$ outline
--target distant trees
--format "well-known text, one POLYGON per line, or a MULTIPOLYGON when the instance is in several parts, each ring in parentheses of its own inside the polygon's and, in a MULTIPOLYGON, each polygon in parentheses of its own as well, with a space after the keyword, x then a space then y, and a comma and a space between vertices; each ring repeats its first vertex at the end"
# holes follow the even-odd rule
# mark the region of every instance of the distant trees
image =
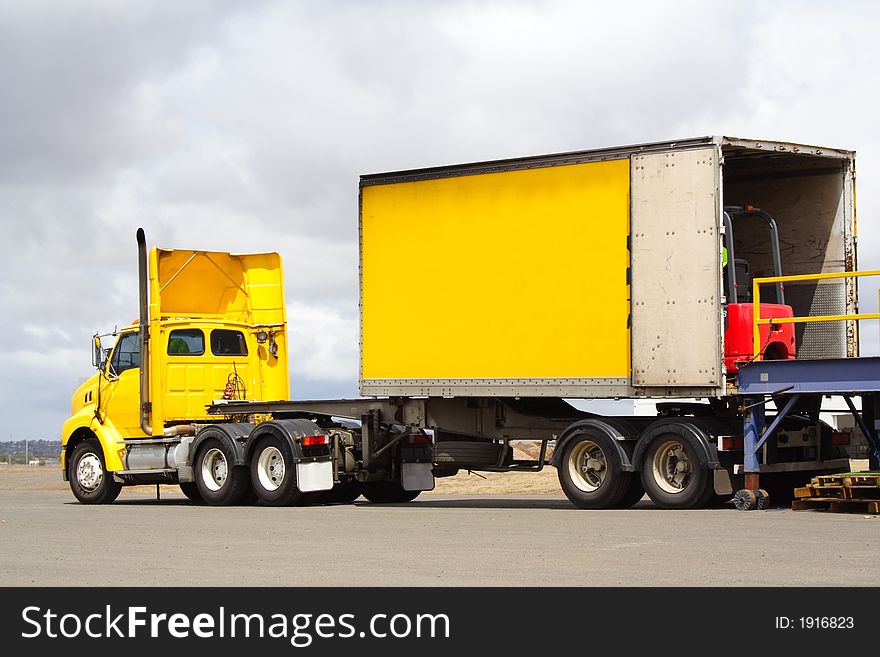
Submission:
POLYGON ((59 442, 52 440, 37 439, 28 441, 22 440, 0 442, 0 463, 19 464, 26 464, 30 461, 37 460, 42 464, 48 462, 56 462, 60 460, 61 447, 59 442))

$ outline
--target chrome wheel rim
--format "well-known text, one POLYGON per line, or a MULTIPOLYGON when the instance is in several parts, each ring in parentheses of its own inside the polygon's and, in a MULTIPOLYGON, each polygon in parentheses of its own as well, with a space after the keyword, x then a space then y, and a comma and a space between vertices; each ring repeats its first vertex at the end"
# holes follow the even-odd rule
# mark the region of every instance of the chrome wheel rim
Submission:
POLYGON ((258 480, 262 488, 268 491, 275 491, 281 486, 285 478, 286 468, 283 456, 279 450, 275 447, 270 446, 264 449, 260 454, 257 463, 257 472, 258 480))
POLYGON ((103 479, 103 469, 99 458, 93 453, 88 453, 79 460, 76 473, 77 481, 82 488, 90 492, 96 490, 100 485, 103 479))
POLYGON ((228 473, 228 465, 226 457, 220 449, 213 448, 207 451, 202 461, 201 470, 201 477, 204 484, 210 491, 217 492, 223 487, 227 479, 228 473))
POLYGON ((653 478, 658 487, 666 493, 675 494, 683 492, 689 486, 692 476, 692 465, 683 444, 677 440, 667 440, 655 451, 652 463, 652 472, 653 478))
POLYGON ((580 490, 587 493, 594 492, 604 484, 608 473, 607 461, 604 452, 596 443, 590 440, 584 440, 574 447, 569 455, 568 464, 569 475, 572 482, 580 490))

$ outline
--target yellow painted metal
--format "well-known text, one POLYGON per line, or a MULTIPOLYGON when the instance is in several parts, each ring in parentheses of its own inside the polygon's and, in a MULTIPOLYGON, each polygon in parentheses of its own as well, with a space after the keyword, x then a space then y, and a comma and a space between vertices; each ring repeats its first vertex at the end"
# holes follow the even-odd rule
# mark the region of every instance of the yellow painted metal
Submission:
MULTIPOLYGON (((216 418, 206 413, 205 406, 222 397, 229 375, 236 374, 241 378, 247 399, 281 400, 290 398, 283 273, 280 256, 274 253, 239 255, 226 253, 182 250, 162 250, 153 248, 149 260, 150 312, 149 346, 151 422, 155 433, 160 433, 168 422, 210 421, 216 418), (205 352, 199 355, 170 355, 168 347, 170 332, 179 329, 200 329, 205 337, 205 352), (239 331, 244 335, 248 355, 214 355, 211 348, 211 334, 213 330, 239 331), (270 340, 259 342, 257 336, 260 331, 271 334, 277 347, 277 357, 270 353, 270 340)), ((123 470, 124 439, 146 437, 140 427, 139 369, 128 369, 116 377, 108 366, 104 372, 93 376, 78 388, 71 399, 71 416, 62 427, 62 444, 66 445, 73 435, 96 436, 102 446, 108 471, 123 470)), ((119 336, 136 333, 139 326, 135 323, 122 330, 119 336)))
POLYGON ((848 278, 854 278, 880 275, 880 270, 866 270, 862 271, 822 273, 814 274, 792 275, 768 277, 757 278, 753 279, 753 290, 758 288, 756 286, 769 283, 821 280, 848 278))
MULTIPOLYGON (((753 313, 753 355, 760 360, 760 339, 759 326, 771 324, 806 323, 833 321, 843 321, 867 319, 880 319, 880 313, 872 313, 833 315, 826 315, 807 317, 777 318, 761 318, 758 313, 753 313)), ((760 308, 760 287, 765 284, 801 281, 812 281, 873 276, 880 276, 880 270, 864 270, 866 271, 843 272, 754 278, 752 282, 752 295, 754 307, 760 308)))
POLYGON ((629 159, 458 176, 427 180, 366 186, 362 189, 361 226, 362 380, 390 379, 628 377, 630 372, 628 253, 629 197, 629 159))
POLYGON ((283 273, 280 256, 276 253, 254 254, 236 254, 190 250, 169 250, 153 248, 150 253, 150 320, 151 324, 150 379, 153 426, 162 426, 166 421, 199 420, 210 419, 203 407, 221 396, 229 376, 235 374, 240 377, 249 399, 276 400, 289 399, 289 389, 283 273), (167 347, 170 331, 184 328, 199 328, 204 332, 206 348, 203 356, 169 356, 167 347), (248 347, 248 356, 214 356, 208 346, 212 329, 223 329, 243 331, 248 347), (279 351, 277 358, 268 353, 268 344, 257 344, 256 333, 261 329, 274 332, 279 351), (184 383, 176 389, 169 388, 172 379, 184 383))
POLYGON ((789 324, 834 321, 856 320, 867 319, 880 319, 880 313, 867 313, 869 314, 831 315, 826 315, 802 317, 764 318, 755 321, 761 325, 776 324, 789 324))
POLYGON ((247 254, 185 250, 170 250, 153 248, 150 254, 150 321, 178 316, 193 318, 211 318, 251 325, 283 324, 285 320, 283 277, 280 257, 277 253, 247 254))

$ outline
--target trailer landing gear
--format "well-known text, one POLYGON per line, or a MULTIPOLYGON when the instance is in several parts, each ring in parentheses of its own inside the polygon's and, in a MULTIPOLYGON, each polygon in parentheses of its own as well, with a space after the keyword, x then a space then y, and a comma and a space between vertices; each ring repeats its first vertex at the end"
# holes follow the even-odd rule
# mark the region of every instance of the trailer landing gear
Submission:
POLYGON ((763 510, 769 507, 770 497, 766 490, 762 489, 741 489, 735 494, 733 499, 735 507, 739 510, 763 510))

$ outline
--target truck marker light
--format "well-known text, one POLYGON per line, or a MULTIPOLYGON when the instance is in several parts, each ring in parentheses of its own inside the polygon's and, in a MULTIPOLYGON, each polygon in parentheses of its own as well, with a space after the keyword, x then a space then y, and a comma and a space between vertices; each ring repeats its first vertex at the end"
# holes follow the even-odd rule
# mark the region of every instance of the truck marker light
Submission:
POLYGON ((833 432, 832 435, 832 445, 850 445, 850 433, 846 432, 833 432))
POLYGON ((743 437, 727 436, 721 436, 719 439, 719 446, 720 450, 724 451, 743 448, 743 437))
POLYGON ((316 435, 314 436, 304 436, 302 440, 303 446, 316 446, 325 445, 329 443, 329 436, 323 435, 316 435))

